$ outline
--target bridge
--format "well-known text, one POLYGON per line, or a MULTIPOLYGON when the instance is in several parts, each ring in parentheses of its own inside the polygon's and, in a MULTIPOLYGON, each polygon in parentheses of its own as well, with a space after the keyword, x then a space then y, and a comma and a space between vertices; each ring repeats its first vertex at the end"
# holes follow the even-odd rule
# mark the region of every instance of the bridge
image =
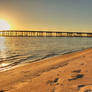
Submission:
POLYGON ((0 36, 9 37, 92 37, 92 33, 80 32, 61 32, 47 31, 23 31, 9 30, 11 31, 8 30, 6 31, 0 31, 0 36))

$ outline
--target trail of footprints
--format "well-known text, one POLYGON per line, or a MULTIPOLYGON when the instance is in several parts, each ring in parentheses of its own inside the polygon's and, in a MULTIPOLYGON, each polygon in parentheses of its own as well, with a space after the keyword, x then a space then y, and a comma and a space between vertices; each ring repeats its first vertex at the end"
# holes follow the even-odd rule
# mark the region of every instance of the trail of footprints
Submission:
MULTIPOLYGON (((84 74, 81 74, 81 70, 79 69, 80 70, 76 70, 72 71, 72 74, 70 79, 67 79, 70 81, 75 80, 81 78, 85 77, 84 76, 84 74)), ((78 92, 92 92, 92 84, 88 85, 78 85, 78 92)))
MULTIPOLYGON (((72 71, 71 78, 68 79, 68 81, 71 81, 79 79, 84 77, 84 74, 81 73, 81 69, 77 70, 72 71)), ((81 85, 83 84, 77 86, 78 88, 78 92, 92 92, 92 85, 81 85)), ((54 80, 49 80, 47 83, 51 85, 59 83, 58 82, 59 78, 55 78, 54 80)), ((55 89, 54 90, 55 92, 55 89)))
MULTIPOLYGON (((72 77, 67 80, 70 81, 71 81, 79 79, 84 77, 84 74, 81 73, 81 69, 76 70, 72 71, 72 73, 70 77, 72 77)), ((78 92, 92 92, 92 85, 91 84, 89 85, 81 85, 83 84, 77 86, 78 88, 78 92)), ((57 86, 59 78, 57 76, 54 80, 50 80, 46 83, 51 85, 56 84, 57 86)), ((2 90, 0 90, 0 92, 6 92, 8 91, 2 90)), ((55 88, 54 88, 52 92, 55 92, 55 88)))

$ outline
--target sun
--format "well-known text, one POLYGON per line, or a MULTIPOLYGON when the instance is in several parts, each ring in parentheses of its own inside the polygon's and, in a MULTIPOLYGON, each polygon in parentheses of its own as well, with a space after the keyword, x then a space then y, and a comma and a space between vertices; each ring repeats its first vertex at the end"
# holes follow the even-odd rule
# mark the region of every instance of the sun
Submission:
POLYGON ((6 30, 10 30, 11 27, 7 21, 3 20, 0 19, 0 30, 3 30, 1 31, 6 30))

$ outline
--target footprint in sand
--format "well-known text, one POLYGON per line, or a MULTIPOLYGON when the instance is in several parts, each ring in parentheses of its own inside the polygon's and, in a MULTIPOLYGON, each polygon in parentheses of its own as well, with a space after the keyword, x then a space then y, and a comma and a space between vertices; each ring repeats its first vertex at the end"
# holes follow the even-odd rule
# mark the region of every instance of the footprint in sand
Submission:
POLYGON ((8 90, 0 90, 0 92, 8 92, 8 90))
POLYGON ((51 85, 52 85, 58 82, 59 78, 55 78, 54 80, 49 80, 47 83, 51 85))
POLYGON ((85 86, 81 88, 80 89, 78 92, 92 92, 92 85, 88 85, 86 86, 85 86))
POLYGON ((78 70, 71 71, 74 73, 80 73, 82 71, 80 69, 78 70))
POLYGON ((71 78, 67 80, 69 80, 70 81, 78 79, 83 77, 84 75, 79 72, 81 72, 80 68, 79 70, 76 70, 72 71, 71 78))
POLYGON ((0 92, 8 92, 8 90, 0 90, 0 92))

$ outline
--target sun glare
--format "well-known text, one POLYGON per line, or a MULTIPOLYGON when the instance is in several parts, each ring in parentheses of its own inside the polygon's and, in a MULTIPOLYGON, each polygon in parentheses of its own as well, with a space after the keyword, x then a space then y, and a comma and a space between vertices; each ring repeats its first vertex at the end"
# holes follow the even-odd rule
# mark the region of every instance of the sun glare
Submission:
POLYGON ((8 24, 8 22, 4 20, 0 20, 0 30, 8 30, 12 27, 8 24))

